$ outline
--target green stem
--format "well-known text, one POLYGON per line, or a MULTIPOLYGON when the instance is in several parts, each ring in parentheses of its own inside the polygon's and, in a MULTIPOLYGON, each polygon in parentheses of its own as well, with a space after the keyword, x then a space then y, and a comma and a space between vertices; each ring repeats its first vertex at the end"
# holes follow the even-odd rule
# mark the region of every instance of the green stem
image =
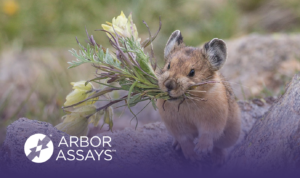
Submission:
POLYGON ((130 101, 129 103, 131 95, 131 94, 135 86, 138 82, 139 81, 135 81, 130 88, 128 93, 127 102, 128 107, 131 113, 133 114, 137 121, 136 127, 134 128, 137 128, 138 121, 137 117, 133 112, 130 107, 130 101))

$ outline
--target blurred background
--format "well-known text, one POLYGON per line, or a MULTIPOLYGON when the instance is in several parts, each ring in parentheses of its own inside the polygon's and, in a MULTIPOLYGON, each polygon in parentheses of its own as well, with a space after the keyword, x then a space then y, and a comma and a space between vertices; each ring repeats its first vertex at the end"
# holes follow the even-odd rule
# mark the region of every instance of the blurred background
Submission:
MULTIPOLYGON (((170 34, 177 29, 181 30, 186 44, 192 46, 198 46, 214 38, 221 38, 228 42, 229 58, 227 63, 224 67, 224 74, 231 81, 238 100, 243 100, 273 96, 279 96, 284 91, 284 87, 295 73, 300 70, 299 58, 300 40, 300 4, 299 0, 188 0, 150 0, 129 1, 119 0, 79 0, 75 1, 67 0, 0 0, 0 145, 4 137, 6 125, 21 117, 49 122, 54 125, 59 124, 63 112, 60 108, 65 101, 65 97, 71 90, 70 82, 90 79, 94 73, 91 67, 87 65, 68 70, 68 61, 75 60, 67 50, 73 48, 78 49, 75 39, 76 35, 82 44, 86 38, 85 27, 93 35, 97 42, 105 47, 109 47, 108 41, 104 33, 93 30, 101 28, 101 24, 119 15, 122 9, 127 17, 131 12, 142 40, 148 38, 148 32, 141 20, 146 20, 153 34, 157 31, 160 15, 162 20, 162 29, 154 43, 154 50, 157 58, 162 66, 163 49, 170 34)), ((148 119, 143 117, 151 112, 151 107, 141 117, 144 122, 159 120, 155 115, 148 119)), ((118 120, 115 120, 116 129, 125 128, 117 124, 118 120)))

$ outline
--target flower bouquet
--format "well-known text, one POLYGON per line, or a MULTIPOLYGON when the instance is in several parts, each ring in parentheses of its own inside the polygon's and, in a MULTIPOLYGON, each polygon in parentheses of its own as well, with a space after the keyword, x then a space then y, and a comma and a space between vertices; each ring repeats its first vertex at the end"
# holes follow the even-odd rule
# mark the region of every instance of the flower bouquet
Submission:
POLYGON ((112 105, 122 102, 127 106, 137 120, 136 115, 132 112, 130 108, 140 102, 148 100, 156 110, 156 105, 155 100, 159 98, 169 99, 168 93, 160 91, 158 84, 158 79, 155 72, 157 63, 154 59, 154 55, 152 46, 152 42, 157 36, 161 28, 161 22, 160 20, 159 28, 155 35, 151 35, 148 25, 144 22, 149 32, 149 38, 142 42, 138 35, 137 28, 133 22, 131 13, 127 18, 122 11, 121 15, 112 19, 112 23, 108 22, 102 25, 101 31, 105 32, 114 51, 110 51, 104 48, 96 42, 92 35, 90 36, 86 30, 88 41, 86 46, 81 45, 76 38, 78 44, 80 48, 78 51, 74 49, 70 50, 71 54, 78 59, 71 62, 69 68, 73 68, 85 63, 91 63, 96 71, 96 77, 88 81, 72 82, 73 90, 66 98, 63 108, 68 114, 62 117, 63 121, 55 127, 60 130, 74 136, 86 135, 88 131, 88 124, 93 123, 96 127, 103 117, 103 125, 108 123, 110 131, 113 126, 113 110, 112 105), (127 91, 127 95, 121 97, 117 99, 110 99, 109 93, 118 90, 127 91), (98 107, 94 104, 100 97, 104 97, 109 101, 105 105, 98 107), (144 48, 151 45, 151 55, 146 54, 144 48), (92 83, 93 82, 106 87, 99 89, 94 87, 92 83))

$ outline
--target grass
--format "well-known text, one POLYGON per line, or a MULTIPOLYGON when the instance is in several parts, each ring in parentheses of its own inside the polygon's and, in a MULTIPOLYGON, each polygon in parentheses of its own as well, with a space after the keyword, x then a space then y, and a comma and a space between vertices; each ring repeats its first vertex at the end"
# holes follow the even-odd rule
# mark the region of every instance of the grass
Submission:
MULTIPOLYGON (((139 1, 119 1, 115 0, 107 1, 99 1, 93 0, 87 1, 81 0, 74 2, 70 0, 61 1, 57 0, 49 1, 45 0, 37 1, 32 0, 24 1, 15 0, 19 7, 15 14, 9 15, 4 13, 0 19, 1 26, 0 33, 1 40, 0 44, 2 48, 13 43, 20 43, 26 48, 33 46, 58 47, 71 47, 74 43, 74 38, 76 35, 80 39, 85 39, 84 26, 90 31, 100 28, 100 24, 106 21, 110 21, 113 16, 123 10, 125 14, 133 13, 137 28, 141 30, 142 37, 147 37, 147 30, 142 22, 144 19, 150 26, 154 28, 158 26, 157 22, 160 15, 164 25, 158 40, 155 45, 159 49, 165 45, 162 42, 166 40, 173 31, 179 28, 185 35, 185 41, 192 45, 199 45, 199 43, 209 40, 214 37, 224 38, 228 38, 236 34, 238 29, 236 29, 238 16, 238 9, 235 4, 222 2, 225 6, 216 7, 208 1, 200 1, 192 0, 187 2, 182 0, 167 0, 163 2, 158 0, 148 1, 143 0, 139 1)), ((108 45, 107 41, 102 33, 96 32, 94 34, 100 43, 108 45)), ((1 0, 4 2, 8 0, 1 0)))
MULTIPOLYGON (((89 0, 90 1, 80 0, 76 1, 66 0, 62 1, 58 0, 49 1, 45 0, 36 1, 32 0, 23 1, 19 0, 0 0, 2 6, 0 20, 1 25, 0 28, 0 49, 8 45, 13 45, 13 43, 19 43, 26 48, 34 46, 55 47, 69 47, 73 45, 75 35, 80 39, 85 39, 83 27, 86 26, 89 31, 99 29, 101 24, 108 20, 123 10, 125 14, 133 13, 135 22, 143 37, 147 36, 147 30, 142 22, 144 20, 152 27, 157 26, 157 19, 162 16, 163 27, 155 46, 157 46, 158 54, 163 51, 161 49, 172 31, 178 29, 182 30, 186 42, 191 45, 198 45, 215 37, 222 38, 229 38, 251 32, 252 29, 262 29, 262 32, 269 30, 262 27, 249 28, 249 29, 243 27, 245 17, 251 12, 255 13, 261 6, 272 0, 235 1, 231 0, 215 0, 211 1, 207 0, 192 0, 188 1, 180 0, 167 0, 163 1, 157 0, 148 1, 144 0, 136 1, 132 0, 128 1, 114 0, 105 1, 89 0), (4 6, 7 1, 15 1, 18 7, 16 11, 12 14, 6 14, 4 6)), ((300 6, 297 0, 273 0, 273 2, 283 6, 281 8, 288 8, 295 18, 300 18, 299 10, 300 6)), ((99 43, 108 45, 107 40, 103 39, 104 35, 99 33, 94 33, 96 39, 99 39, 99 43)), ((285 30, 299 32, 300 28, 299 24, 295 23, 292 27, 285 30)))

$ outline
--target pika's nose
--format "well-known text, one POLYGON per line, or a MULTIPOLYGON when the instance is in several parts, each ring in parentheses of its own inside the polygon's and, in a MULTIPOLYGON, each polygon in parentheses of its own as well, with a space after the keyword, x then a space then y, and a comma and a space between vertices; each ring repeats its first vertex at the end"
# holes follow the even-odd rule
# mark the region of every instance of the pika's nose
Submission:
POLYGON ((168 91, 170 91, 174 89, 175 89, 176 85, 175 81, 171 80, 169 80, 165 82, 165 87, 166 87, 168 91))

